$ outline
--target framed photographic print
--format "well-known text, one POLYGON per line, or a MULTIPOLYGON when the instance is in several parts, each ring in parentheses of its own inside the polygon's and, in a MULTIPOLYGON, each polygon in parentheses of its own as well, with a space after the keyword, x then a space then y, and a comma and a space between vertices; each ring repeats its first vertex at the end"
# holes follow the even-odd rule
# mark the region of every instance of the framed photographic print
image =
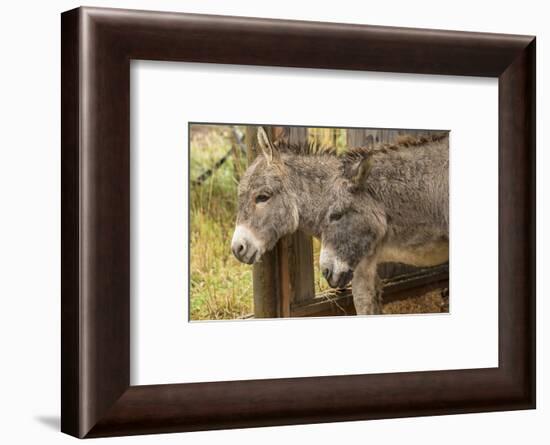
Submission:
POLYGON ((535 408, 535 37, 93 8, 79 8, 62 14, 62 430, 78 438, 535 408))

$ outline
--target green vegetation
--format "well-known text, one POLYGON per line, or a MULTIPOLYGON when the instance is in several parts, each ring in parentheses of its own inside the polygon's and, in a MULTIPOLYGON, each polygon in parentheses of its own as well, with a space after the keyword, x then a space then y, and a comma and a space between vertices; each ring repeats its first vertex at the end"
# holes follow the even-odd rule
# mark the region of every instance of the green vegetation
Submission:
MULTIPOLYGON (((236 211, 237 181, 233 157, 230 156, 222 166, 214 171, 213 175, 200 185, 192 184, 190 193, 191 229, 191 250, 190 254, 191 268, 191 290, 190 295, 191 319, 233 319, 252 313, 252 267, 241 264, 233 256, 230 249, 230 242, 234 228, 236 211)), ((210 168, 230 150, 232 142, 231 127, 213 126, 193 126, 191 133, 191 180, 195 179, 202 173, 210 168)))

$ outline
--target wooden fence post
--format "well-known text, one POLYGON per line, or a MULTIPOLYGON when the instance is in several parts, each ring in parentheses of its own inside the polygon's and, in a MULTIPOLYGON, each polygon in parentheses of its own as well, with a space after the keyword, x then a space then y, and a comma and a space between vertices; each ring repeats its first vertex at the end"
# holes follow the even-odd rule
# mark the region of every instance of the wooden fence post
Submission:
MULTIPOLYGON (((287 317, 292 316, 291 308, 293 304, 298 304, 315 298, 314 275, 313 248, 312 238, 299 231, 282 239, 281 264, 281 284, 284 285, 282 294, 281 309, 282 316, 287 317)), ((307 143, 308 137, 308 129, 305 127, 288 127, 288 140, 290 144, 307 143)))
MULTIPOLYGON (((299 231, 280 240, 274 249, 264 255, 261 262, 253 266, 253 284, 254 314, 256 318, 291 317, 291 304, 313 299, 315 295, 314 286, 313 253, 312 239, 299 231)), ((291 143, 307 142, 307 128, 264 127, 269 137, 273 140, 285 137, 291 143)), ((247 155, 249 163, 255 158, 257 146, 257 127, 249 126, 246 131, 247 149, 247 155)))
POLYGON ((346 134, 347 144, 349 148, 363 147, 367 147, 371 148, 376 142, 377 134, 377 130, 363 129, 348 129, 346 134))
MULTIPOLYGON (((272 318, 280 316, 280 301, 279 268, 278 247, 264 254, 261 262, 253 265, 253 286, 254 318, 272 318)), ((247 159, 249 164, 253 161, 257 154, 257 127, 253 126, 247 126, 246 131, 247 159)), ((272 129, 268 127, 265 127, 269 137, 273 138, 272 129)))

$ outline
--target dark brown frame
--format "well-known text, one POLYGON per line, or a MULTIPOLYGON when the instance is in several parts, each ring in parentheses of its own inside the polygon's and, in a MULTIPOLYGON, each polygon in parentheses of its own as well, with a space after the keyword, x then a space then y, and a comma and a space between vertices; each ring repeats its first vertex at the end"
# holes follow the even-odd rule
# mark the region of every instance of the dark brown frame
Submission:
POLYGON ((87 8, 80 8, 62 14, 62 431, 80 437, 86 437, 323 422, 535 408, 535 37, 505 35, 166 13, 87 8), (499 368, 164 385, 130 386, 130 166, 130 59, 158 60, 498 77, 499 83, 499 368))

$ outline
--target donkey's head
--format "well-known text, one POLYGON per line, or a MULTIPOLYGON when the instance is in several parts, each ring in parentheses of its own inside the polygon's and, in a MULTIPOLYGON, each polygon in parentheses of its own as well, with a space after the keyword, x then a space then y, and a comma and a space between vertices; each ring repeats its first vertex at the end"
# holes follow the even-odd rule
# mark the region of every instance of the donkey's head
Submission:
POLYGON ((238 191, 238 211, 236 221, 236 227, 233 237, 231 247, 234 255, 239 261, 249 264, 257 262, 265 252, 273 248, 277 241, 283 236, 297 230, 299 222, 299 216, 296 196, 292 189, 287 169, 278 150, 269 139, 261 126, 258 132, 258 145, 261 153, 247 169, 239 184, 238 191))
POLYGON ((346 286, 352 279, 354 270, 362 259, 375 253, 380 241, 384 236, 386 231, 386 219, 383 210, 366 189, 365 182, 370 170, 369 159, 364 159, 357 162, 350 168, 346 167, 345 176, 337 181, 327 199, 330 204, 325 216, 322 233, 322 244, 320 258, 320 267, 323 275, 331 287, 338 288, 346 286))

